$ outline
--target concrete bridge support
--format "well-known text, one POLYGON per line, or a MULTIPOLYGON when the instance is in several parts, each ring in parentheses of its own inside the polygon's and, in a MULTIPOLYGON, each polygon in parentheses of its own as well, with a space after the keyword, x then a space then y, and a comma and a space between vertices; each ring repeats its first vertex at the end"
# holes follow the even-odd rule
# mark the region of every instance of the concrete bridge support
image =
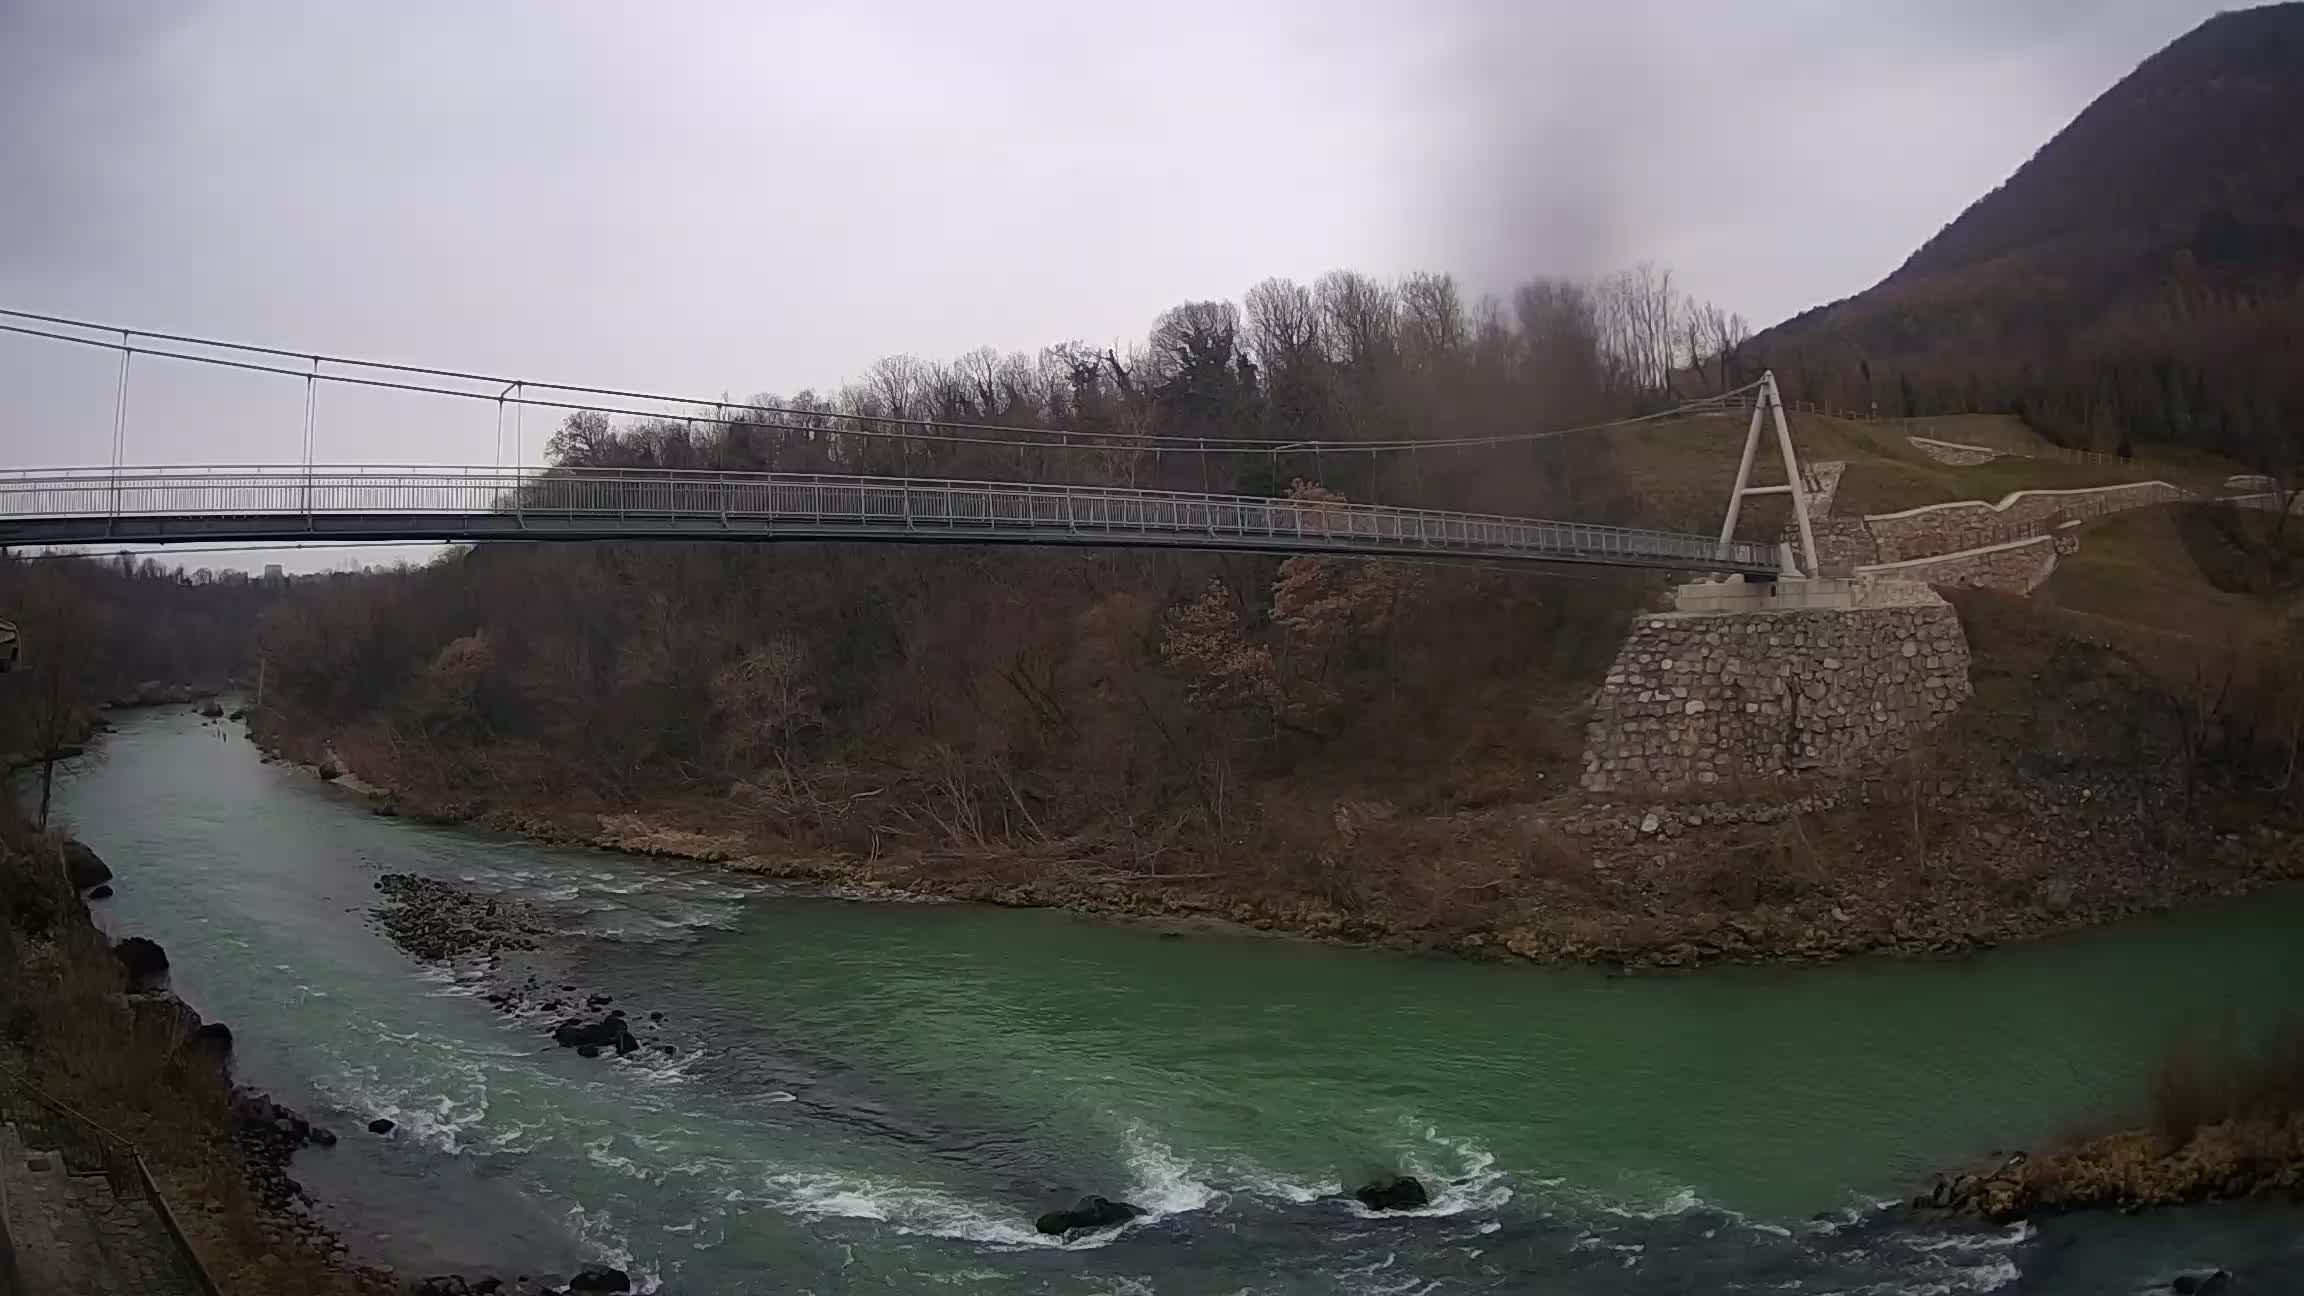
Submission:
POLYGON ((1846 769, 1865 759, 1894 754, 1943 720, 1971 695, 1968 647, 1955 611, 1924 585, 1897 581, 1819 580, 1750 584, 1731 580, 1683 586, 1677 610, 1638 617, 1596 697, 1588 725, 1582 787, 1606 794, 1730 794, 1846 769))

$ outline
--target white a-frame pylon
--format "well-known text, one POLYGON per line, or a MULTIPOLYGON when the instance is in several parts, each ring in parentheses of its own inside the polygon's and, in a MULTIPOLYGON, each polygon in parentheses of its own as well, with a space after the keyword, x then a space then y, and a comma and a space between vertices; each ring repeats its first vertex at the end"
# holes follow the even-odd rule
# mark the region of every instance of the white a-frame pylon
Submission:
POLYGON ((1784 575, 1791 577, 1813 577, 1820 574, 1806 488, 1772 369, 1764 374, 1756 390, 1748 433, 1720 535, 1723 555, 1734 534, 1744 499, 1748 496, 1789 494, 1800 538, 1800 565, 1796 568, 1785 545, 1784 575), (1786 484, 1754 487, 1749 483, 1762 434, 1764 420, 1772 416, 1775 434, 1786 477, 1786 484))

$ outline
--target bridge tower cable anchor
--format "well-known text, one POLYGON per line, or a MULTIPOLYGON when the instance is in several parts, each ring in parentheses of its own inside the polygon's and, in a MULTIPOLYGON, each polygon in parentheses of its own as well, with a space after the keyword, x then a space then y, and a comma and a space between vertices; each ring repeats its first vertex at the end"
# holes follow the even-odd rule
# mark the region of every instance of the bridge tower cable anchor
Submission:
POLYGON ((1805 569, 1791 561, 1787 545, 1783 575, 1795 578, 1814 577, 1820 572, 1805 484, 1773 371, 1764 372, 1754 403, 1746 439, 1719 539, 1717 556, 1723 560, 1729 556, 1744 499, 1749 496, 1787 494, 1790 498, 1800 540, 1799 558, 1805 569), (1765 423, 1771 420, 1786 479, 1784 485, 1755 487, 1749 484, 1765 423))

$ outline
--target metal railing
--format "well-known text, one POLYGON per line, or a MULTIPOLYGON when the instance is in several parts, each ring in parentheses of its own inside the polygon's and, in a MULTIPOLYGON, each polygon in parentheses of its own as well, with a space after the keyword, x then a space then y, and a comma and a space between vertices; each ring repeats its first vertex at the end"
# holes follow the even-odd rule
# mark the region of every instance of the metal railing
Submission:
POLYGON ((533 535, 728 536, 826 538, 1049 540, 1096 544, 1160 544, 1337 552, 1415 553, 1766 573, 1779 569, 1776 545, 1675 532, 1324 500, 1185 493, 1117 487, 799 474, 639 470, 355 466, 186 466, 0 472, 0 543, 164 542, 242 533, 277 537, 291 520, 297 534, 450 538, 533 535))
POLYGON ((223 1291, 182 1228, 177 1215, 135 1145, 45 1091, 9 1066, 0 1065, 0 1121, 15 1123, 29 1146, 55 1149, 67 1173, 103 1173, 116 1199, 147 1201, 169 1242, 168 1248, 182 1276, 203 1296, 223 1296, 223 1291))

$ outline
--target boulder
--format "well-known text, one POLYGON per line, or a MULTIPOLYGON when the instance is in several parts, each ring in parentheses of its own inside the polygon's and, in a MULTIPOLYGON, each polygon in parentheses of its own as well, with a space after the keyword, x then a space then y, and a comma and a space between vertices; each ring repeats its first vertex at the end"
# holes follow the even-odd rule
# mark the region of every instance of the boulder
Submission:
POLYGON ((333 1132, 323 1127, 314 1126, 309 1129, 309 1140, 313 1145, 321 1147, 332 1147, 337 1144, 338 1138, 333 1132))
POLYGON ((1123 1202, 1115 1202, 1101 1196, 1092 1195, 1081 1198, 1072 1209, 1045 1213, 1036 1220, 1035 1228, 1042 1234, 1065 1236, 1077 1231, 1088 1231, 1118 1226, 1146 1213, 1142 1208, 1123 1202))
POLYGON ((230 1099, 232 1116, 239 1127, 251 1128, 268 1124, 272 1117, 273 1105, 266 1094, 237 1088, 232 1091, 230 1099))
POLYGON ((577 1046, 576 1051, 581 1058, 590 1059, 595 1059, 601 1056, 602 1052, 600 1045, 587 1043, 577 1046))
POLYGON ((572 1293, 626 1293, 632 1290, 630 1278, 624 1271, 603 1265, 586 1264, 568 1284, 567 1290, 572 1293))
POLYGON ((341 768, 331 761, 322 761, 316 768, 316 776, 323 781, 333 781, 341 777, 343 772, 341 768))
POLYGON ((1418 1209, 1430 1204, 1429 1194, 1419 1180, 1410 1176, 1383 1176, 1359 1187, 1351 1195, 1370 1211, 1384 1211, 1418 1209))
POLYGON ((225 714, 224 708, 214 700, 210 700, 200 706, 199 713, 202 717, 209 719, 222 719, 225 714))
POLYGON ((114 945, 114 954, 121 965, 128 990, 133 993, 162 988, 166 984, 169 966, 164 950, 157 943, 142 937, 129 937, 114 945))
POLYGON ((188 1038, 203 1025, 203 1019, 198 1012, 171 992, 162 990, 122 996, 139 1031, 148 1031, 157 1036, 170 1039, 188 1038))
POLYGON ((2231 1274, 2221 1268, 2206 1274, 2187 1274, 2178 1276, 2171 1284, 2171 1290, 2181 1296, 2214 1296, 2229 1291, 2232 1284, 2231 1274))
POLYGON ((241 721, 246 718, 247 712, 245 708, 236 708, 228 714, 227 719, 234 721, 241 721))
POLYGON ((371 1133, 382 1135, 391 1133, 395 1127, 395 1122, 390 1119, 378 1117, 368 1122, 367 1127, 371 1133))
POLYGON ((87 898, 93 900, 102 900, 112 898, 114 894, 113 888, 108 885, 99 885, 87 891, 87 898))
POLYGON ((62 845, 63 859, 68 879, 73 891, 83 891, 114 880, 114 874, 93 850, 77 840, 67 838, 62 845))
POLYGON ((589 1045, 601 1048, 617 1047, 630 1036, 625 1019, 620 1012, 613 1012, 599 1021, 590 1023, 574 1018, 563 1021, 552 1030, 552 1038, 560 1047, 579 1048, 589 1045))

